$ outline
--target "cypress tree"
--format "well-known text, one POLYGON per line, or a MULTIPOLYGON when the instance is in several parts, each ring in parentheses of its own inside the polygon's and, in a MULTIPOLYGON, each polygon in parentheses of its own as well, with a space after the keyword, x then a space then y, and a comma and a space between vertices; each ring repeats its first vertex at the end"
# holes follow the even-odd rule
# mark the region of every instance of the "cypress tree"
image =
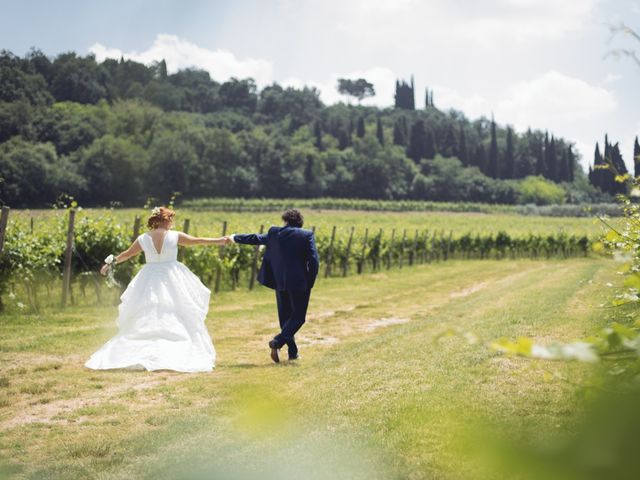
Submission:
POLYGON ((409 131, 408 122, 406 117, 402 116, 400 120, 400 124, 403 134, 403 136, 405 140, 405 144, 408 143, 409 135, 409 131))
POLYGON ((415 97, 414 78, 412 74, 411 79, 410 92, 409 105, 409 109, 411 110, 415 110, 415 97))
POLYGON ((543 166, 542 175, 546 178, 550 178, 549 171, 550 171, 549 164, 549 145, 550 145, 548 132, 545 132, 544 142, 543 159, 543 166))
POLYGON ((611 160, 614 167, 614 173, 617 175, 624 175, 628 173, 628 170, 621 154, 618 142, 611 148, 611 160))
POLYGON ((596 146, 594 154, 594 165, 593 169, 591 173, 591 182, 594 186, 604 190, 605 186, 603 180, 604 173, 602 169, 605 165, 604 166, 604 161, 599 148, 599 143, 596 143, 596 146))
POLYGON ((426 88, 425 97, 425 109, 429 109, 429 107, 433 107, 433 92, 431 89, 430 91, 428 87, 426 88))
MULTIPOLYGON (((166 80, 167 78, 167 67, 166 62, 163 58, 157 65, 157 68, 158 76, 160 80, 166 80)), ((122 59, 121 57, 121 61, 122 63, 122 59)))
POLYGON ((640 145, 638 141, 638 136, 636 136, 634 146, 633 158, 634 160, 634 176, 636 177, 640 176, 640 145))
POLYGON ((552 136, 549 143, 549 147, 547 156, 548 178, 553 181, 558 181, 558 164, 555 138, 552 136))
POLYGON ((362 116, 358 118, 356 133, 359 138, 363 138, 365 134, 365 125, 363 117, 362 116))
POLYGON ((424 123, 422 120, 417 120, 412 126, 409 140, 409 144, 406 152, 408 157, 414 160, 414 162, 419 163, 420 159, 426 158, 425 146, 427 142, 427 136, 424 123))
POLYGON ((351 144, 351 139, 349 131, 349 127, 345 127, 341 122, 338 126, 337 138, 338 140, 338 147, 341 151, 345 149, 351 144))
POLYGON ((536 159, 535 174, 540 176, 544 176, 545 169, 544 168, 544 154, 543 143, 541 139, 536 135, 533 140, 534 144, 533 145, 534 155, 536 159))
POLYGON ((449 124, 444 138, 441 144, 440 143, 442 156, 449 157, 453 157, 457 156, 458 152, 457 144, 454 132, 453 125, 449 124))
POLYGON ((425 150, 425 158, 430 159, 435 158, 437 151, 436 147, 435 138, 432 130, 428 129, 426 137, 425 150))
POLYGON ((557 174, 557 182, 563 182, 568 181, 569 173, 569 158, 567 149, 563 149, 561 156, 557 174))
POLYGON ((572 150, 572 146, 569 146, 567 157, 567 174, 568 172, 567 181, 569 182, 573 182, 575 177, 574 172, 575 174, 575 156, 572 150))
POLYGON ((466 140, 464 133, 464 129, 461 124, 459 134, 459 149, 458 156, 461 161, 465 166, 469 166, 469 157, 467 149, 466 140))
POLYGON ((376 132, 376 136, 378 141, 381 146, 384 146, 385 142, 384 141, 384 133, 380 116, 377 117, 376 132))
POLYGON ((405 146, 407 142, 403 121, 404 117, 401 117, 396 120, 394 124, 393 135, 393 141, 394 145, 405 146))
POLYGON ((499 171, 498 148, 497 144, 496 127, 495 121, 492 116, 491 127, 491 131, 490 148, 487 169, 487 175, 493 178, 498 178, 499 171))
POLYGON ((480 143, 476 149, 474 157, 475 157, 474 162, 477 167, 484 173, 486 174, 487 168, 487 161, 485 147, 480 143))
POLYGON ((413 75, 411 78, 411 83, 407 84, 404 80, 401 82, 397 80, 396 82, 395 103, 395 107, 410 110, 415 110, 415 101, 414 86, 413 75))
POLYGON ((505 155, 505 178, 515 178, 515 161, 513 139, 512 135, 512 131, 510 127, 508 127, 507 130, 506 148, 505 155))
POLYGON ((601 190, 610 194, 615 194, 617 189, 612 167, 611 154, 611 146, 608 141, 608 137, 605 135, 605 156, 601 155, 598 142, 596 145, 594 156, 594 166, 591 176, 592 184, 601 190))
POLYGON ((619 175, 619 176, 623 176, 629 173, 628 172, 619 148, 619 144, 617 143, 610 148, 611 157, 611 162, 613 166, 612 179, 613 177, 612 188, 612 193, 617 194, 622 194, 626 192, 626 182, 622 181, 617 181, 615 177, 619 175))

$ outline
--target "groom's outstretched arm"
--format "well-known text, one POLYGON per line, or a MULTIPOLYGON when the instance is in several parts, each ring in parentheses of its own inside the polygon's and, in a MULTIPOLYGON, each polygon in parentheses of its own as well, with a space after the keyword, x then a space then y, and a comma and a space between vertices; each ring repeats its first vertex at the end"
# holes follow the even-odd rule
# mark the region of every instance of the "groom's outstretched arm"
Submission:
POLYGON ((230 236, 232 242, 240 244, 255 245, 266 245, 268 240, 268 233, 264 234, 234 234, 230 236))

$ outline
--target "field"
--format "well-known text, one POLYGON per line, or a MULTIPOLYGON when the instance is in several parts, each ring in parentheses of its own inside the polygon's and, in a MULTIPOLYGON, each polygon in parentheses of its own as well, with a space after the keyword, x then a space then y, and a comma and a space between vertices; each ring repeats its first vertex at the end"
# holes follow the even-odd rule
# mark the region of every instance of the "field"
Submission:
MULTIPOLYGON (((563 231, 568 234, 583 235, 598 235, 602 230, 602 224, 594 218, 530 216, 502 213, 414 212, 371 212, 351 210, 303 210, 306 228, 316 227, 318 233, 329 234, 333 225, 337 226, 339 235, 346 236, 352 226, 356 227, 358 233, 362 234, 367 226, 373 233, 382 228, 387 235, 395 228, 399 233, 404 229, 411 233, 417 229, 422 230, 453 232, 457 234, 471 233, 478 234, 502 231, 516 235, 557 233, 563 231)), ((280 225, 279 211, 263 212, 251 212, 207 211, 187 209, 178 209, 176 223, 178 229, 185 219, 190 219, 192 232, 202 235, 220 235, 223 221, 228 221, 228 232, 236 232, 248 230, 255 231, 261 226, 280 225)), ((65 211, 41 210, 19 210, 11 212, 10 221, 26 224, 34 217, 34 229, 49 229, 51 217, 64 217, 65 211)), ((119 222, 132 226, 136 215, 144 217, 149 213, 145 210, 135 209, 102 210, 98 209, 84 209, 81 214, 93 218, 115 215, 119 222)))
POLYGON ((603 285, 615 281, 615 265, 601 258, 548 261, 455 261, 353 277, 321 280, 313 295, 309 321, 300 334, 302 360, 295 364, 271 365, 265 346, 275 327, 275 313, 270 290, 223 292, 213 299, 207 322, 219 355, 215 373, 190 375, 162 372, 91 372, 81 367, 88 355, 115 332, 113 306, 81 307, 39 315, 4 315, 0 323, 0 454, 4 478, 116 479, 137 478, 481 478, 485 475, 478 451, 460 453, 466 429, 482 418, 510 439, 566 437, 578 419, 581 404, 576 385, 593 374, 584 364, 538 362, 501 356, 486 347, 494 338, 530 335, 542 341, 580 339, 606 323, 611 315, 597 306, 611 294, 603 285))
MULTIPOLYGON (((22 295, 21 284, 39 298, 39 305, 17 307, 16 298, 7 302, 0 322, 0 478, 38 479, 221 478, 403 478, 504 478, 501 441, 547 442, 565 438, 574 431, 583 411, 582 388, 596 373, 586 364, 545 362, 504 356, 488 348, 493 339, 529 336, 540 342, 569 341, 588 336, 622 314, 598 307, 612 299, 609 285, 619 283, 614 262, 593 254, 576 256, 502 257, 496 252, 481 261, 468 256, 434 257, 404 268, 366 267, 362 274, 321 276, 314 291, 308 320, 299 337, 302 361, 273 366, 266 345, 276 326, 273 292, 260 287, 250 292, 244 283, 224 288, 212 298, 207 324, 219 355, 214 373, 189 375, 166 372, 91 372, 82 367, 89 355, 115 333, 117 289, 102 289, 102 297, 80 295, 76 285, 74 306, 60 310, 56 293, 49 302, 41 298, 59 282, 58 274, 35 273, 28 282, 12 280, 12 294, 22 295)), ((603 229, 594 219, 542 217, 476 213, 324 211, 305 211, 322 244, 335 224, 342 247, 352 225, 359 240, 365 230, 446 232, 455 238, 471 233, 493 237, 501 230, 516 238, 532 235, 583 235, 595 240, 603 229)), ((146 213, 140 210, 81 210, 76 245, 83 253, 90 242, 121 246, 129 240, 134 217, 146 213)), ((211 212, 179 210, 177 224, 189 217, 193 233, 219 236, 223 220, 228 222, 228 232, 257 230, 260 225, 278 224, 278 212, 211 212)), ((65 211, 11 211, 9 228, 53 243, 57 249, 66 218, 65 211)), ((204 280, 217 264, 218 249, 200 249, 209 256, 188 257, 204 280)))

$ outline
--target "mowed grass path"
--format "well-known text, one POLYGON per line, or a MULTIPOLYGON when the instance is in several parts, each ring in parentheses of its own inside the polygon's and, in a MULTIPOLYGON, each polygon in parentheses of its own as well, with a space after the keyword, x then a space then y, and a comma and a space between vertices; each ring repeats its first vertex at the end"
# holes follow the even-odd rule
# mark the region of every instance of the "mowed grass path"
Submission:
POLYGON ((542 341, 579 339, 607 322, 607 312, 597 306, 610 295, 604 284, 615 279, 615 264, 603 259, 582 259, 561 261, 471 261, 419 266, 381 273, 320 281, 312 297, 309 321, 299 334, 302 361, 272 365, 266 344, 277 324, 271 290, 228 292, 213 299, 207 323, 218 352, 218 366, 212 374, 181 374, 169 372, 92 372, 81 367, 89 355, 114 333, 115 306, 68 310, 35 317, 0 317, 0 477, 80 479, 183 478, 197 466, 205 472, 202 478, 231 478, 229 471, 242 472, 239 478, 475 478, 473 462, 456 448, 459 432, 470 423, 481 418, 520 434, 537 431, 566 433, 578 417, 579 405, 575 384, 591 374, 587 366, 574 363, 536 362, 519 358, 508 358, 491 351, 486 344, 499 337, 534 336, 542 341))

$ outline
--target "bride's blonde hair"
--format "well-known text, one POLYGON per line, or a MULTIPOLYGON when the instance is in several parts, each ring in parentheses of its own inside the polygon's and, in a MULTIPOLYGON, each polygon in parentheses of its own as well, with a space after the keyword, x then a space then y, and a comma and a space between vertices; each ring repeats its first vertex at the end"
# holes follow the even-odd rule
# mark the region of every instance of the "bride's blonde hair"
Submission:
POLYGON ((172 222, 176 212, 166 207, 157 207, 153 209, 151 214, 147 221, 147 225, 149 229, 153 229, 164 226, 172 222))

